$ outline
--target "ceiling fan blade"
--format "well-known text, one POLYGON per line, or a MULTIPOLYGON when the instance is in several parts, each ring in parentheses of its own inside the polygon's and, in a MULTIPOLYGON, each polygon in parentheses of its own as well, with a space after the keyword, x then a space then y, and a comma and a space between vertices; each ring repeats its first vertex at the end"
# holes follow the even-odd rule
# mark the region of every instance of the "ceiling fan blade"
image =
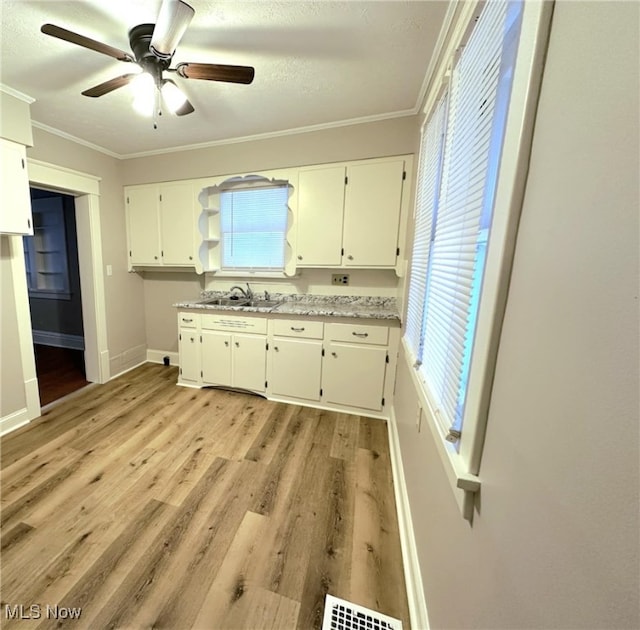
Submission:
POLYGON ((196 63, 181 63, 174 69, 181 77, 191 79, 197 79, 237 83, 246 84, 250 84, 253 80, 255 72, 253 67, 243 66, 196 63))
POLYGON ((186 100, 184 104, 177 110, 175 111, 175 115, 178 116, 183 116, 194 112, 195 110, 191 103, 187 100, 186 100))
POLYGON ((99 97, 112 91, 128 84, 137 76, 140 75, 136 73, 123 75, 107 81, 82 92, 82 95, 90 97, 99 97))
POLYGON ((163 0, 158 18, 155 26, 150 44, 150 48, 155 55, 162 59, 170 59, 190 22, 195 12, 191 6, 182 0, 163 0))
POLYGON ((57 26, 52 24, 44 24, 41 28, 42 33, 52 36, 115 58, 121 61, 130 62, 135 62, 134 58, 129 54, 121 50, 57 26))

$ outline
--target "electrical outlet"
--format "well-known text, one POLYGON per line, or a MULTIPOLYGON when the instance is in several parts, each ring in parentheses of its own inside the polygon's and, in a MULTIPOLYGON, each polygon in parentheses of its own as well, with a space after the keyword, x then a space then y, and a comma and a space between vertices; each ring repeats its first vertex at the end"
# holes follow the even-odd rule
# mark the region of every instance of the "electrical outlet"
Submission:
POLYGON ((348 285, 349 283, 349 275, 347 274, 332 274, 331 279, 332 285, 348 285))

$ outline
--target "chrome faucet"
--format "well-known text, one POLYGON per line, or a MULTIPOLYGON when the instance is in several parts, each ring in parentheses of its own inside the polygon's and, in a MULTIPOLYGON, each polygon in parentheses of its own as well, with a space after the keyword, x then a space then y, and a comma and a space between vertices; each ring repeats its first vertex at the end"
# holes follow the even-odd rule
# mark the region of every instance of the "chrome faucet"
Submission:
POLYGON ((230 288, 230 293, 237 289, 238 290, 242 293, 245 298, 249 300, 253 299, 253 293, 249 285, 249 283, 245 283, 247 284, 247 288, 246 290, 241 287, 237 285, 230 288))

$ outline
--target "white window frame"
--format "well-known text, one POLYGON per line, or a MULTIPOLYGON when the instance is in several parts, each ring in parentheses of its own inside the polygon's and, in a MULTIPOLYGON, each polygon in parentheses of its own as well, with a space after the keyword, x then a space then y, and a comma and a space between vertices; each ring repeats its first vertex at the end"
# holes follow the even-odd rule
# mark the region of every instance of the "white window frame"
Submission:
MULTIPOLYGON (((258 176, 251 176, 242 178, 232 178, 225 180, 219 188, 220 204, 220 221, 221 227, 220 232, 221 244, 220 265, 221 271, 229 273, 254 273, 258 272, 275 273, 284 273, 286 266, 288 221, 290 210, 288 204, 288 200, 292 193, 292 187, 289 181, 270 179, 258 176), (282 232, 282 267, 258 266, 225 266, 224 233, 222 229, 224 218, 224 205, 222 201, 225 194, 239 192, 259 191, 264 189, 272 190, 276 189, 284 191, 287 201, 284 211, 284 228, 282 232)), ((234 234, 233 229, 229 233, 234 234)), ((252 231, 252 235, 257 233, 252 231)))
MULTIPOLYGON (((524 2, 520 36, 514 70, 496 188, 490 240, 487 252, 480 307, 477 320, 473 354, 468 382, 463 431, 458 446, 448 442, 436 415, 436 411, 414 366, 415 357, 407 340, 403 337, 404 350, 419 400, 421 416, 429 427, 464 518, 472 522, 476 494, 481 486, 479 475, 494 371, 511 270, 515 240, 526 180, 537 102, 553 7, 553 2, 524 2)), ((448 81, 456 52, 467 37, 482 9, 483 2, 458 3, 457 20, 452 24, 450 34, 439 57, 441 61, 430 83, 424 110, 428 120, 448 81)))

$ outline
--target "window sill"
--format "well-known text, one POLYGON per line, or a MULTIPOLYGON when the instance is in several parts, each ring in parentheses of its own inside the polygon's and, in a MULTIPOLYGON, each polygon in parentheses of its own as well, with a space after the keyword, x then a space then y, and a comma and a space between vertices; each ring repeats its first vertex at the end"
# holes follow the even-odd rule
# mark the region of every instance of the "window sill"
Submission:
POLYGON ((264 271, 258 270, 254 271, 244 270, 214 270, 207 273, 214 273, 216 277, 233 278, 291 278, 292 276, 283 271, 264 271))
POLYGON ((472 524, 476 495, 482 487, 479 477, 468 472, 464 462, 454 445, 447 441, 436 419, 434 410, 427 397, 417 372, 413 365, 411 355, 403 337, 402 341, 405 359, 411 376, 418 400, 420 416, 418 420, 421 426, 423 420, 428 426, 430 430, 443 466, 458 505, 463 517, 472 524))

